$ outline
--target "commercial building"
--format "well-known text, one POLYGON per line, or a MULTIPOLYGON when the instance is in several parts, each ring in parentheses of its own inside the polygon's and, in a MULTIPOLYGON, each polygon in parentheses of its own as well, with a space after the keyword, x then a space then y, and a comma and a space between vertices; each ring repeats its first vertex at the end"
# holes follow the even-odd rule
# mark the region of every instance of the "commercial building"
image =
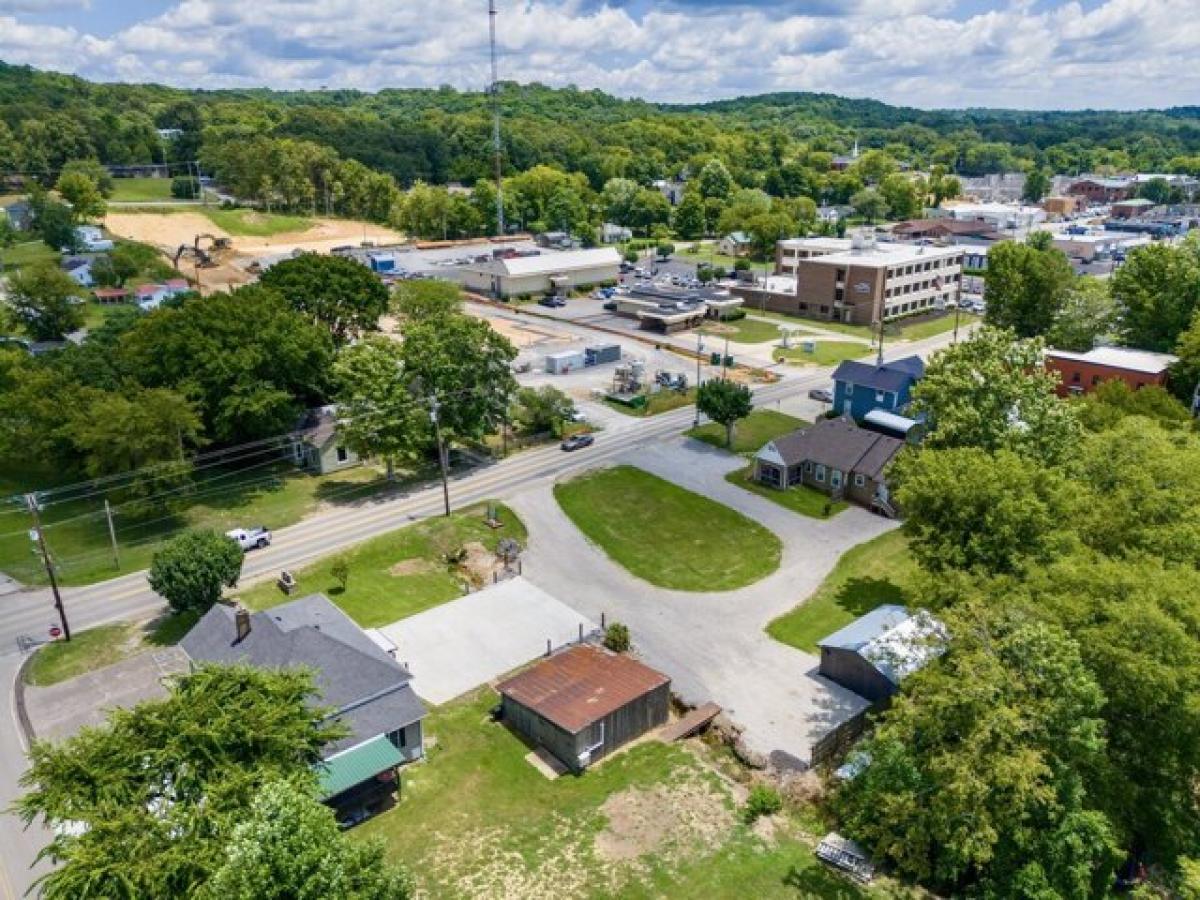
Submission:
POLYGON ((875 703, 884 702, 898 690, 902 680, 944 652, 946 632, 942 624, 925 612, 910 614, 902 606, 885 603, 819 642, 821 652, 820 675, 875 703))
POLYGON ((775 281, 776 291, 769 284, 732 289, 752 306, 820 320, 869 325, 879 321, 942 308, 959 300, 964 249, 956 246, 944 247, 878 242, 871 236, 858 235, 850 239, 822 238, 784 240, 777 243, 776 276, 791 276, 792 281, 775 281))
POLYGON ((1153 201, 1143 198, 1133 198, 1112 203, 1109 213, 1115 218, 1128 219, 1143 216, 1150 212, 1156 205, 1153 201))
POLYGON ((312 669, 318 693, 312 704, 330 709, 327 719, 345 726, 347 735, 322 747, 322 763, 316 767, 323 801, 334 808, 340 817, 354 821, 385 806, 396 791, 398 766, 423 757, 423 705, 410 687, 411 674, 374 641, 324 595, 315 594, 256 613, 219 603, 213 606, 182 639, 180 646, 192 662, 243 663, 264 668, 300 666, 312 669))
POLYGON ((971 220, 965 221, 945 217, 911 220, 898 223, 889 232, 894 240, 911 241, 944 241, 950 243, 955 243, 965 240, 973 240, 988 243, 1003 239, 1005 235, 999 233, 993 223, 982 220, 971 220))
POLYGON ((1136 189, 1136 184, 1133 178, 1128 176, 1107 177, 1101 176, 1084 176, 1072 182, 1067 190, 1068 194, 1082 197, 1087 202, 1093 204, 1105 204, 1125 200, 1132 196, 1136 189))
POLYGON ((665 675, 629 657, 583 643, 559 652, 496 686, 502 700, 502 717, 510 726, 557 758, 568 770, 578 773, 631 740, 668 721, 670 679, 665 675))
POLYGON ((1053 246, 1070 257, 1087 262, 1109 259, 1140 246, 1150 243, 1150 238, 1145 235, 1115 231, 1103 231, 1078 234, 1067 232, 1055 234, 1052 240, 1053 246))
POLYGON ((544 252, 536 255, 516 256, 462 265, 450 271, 467 289, 499 298, 550 293, 616 282, 619 276, 621 256, 615 247, 604 247, 558 252, 544 252))
POLYGON ((1060 396, 1088 394, 1104 381, 1123 380, 1130 388, 1136 389, 1149 385, 1166 386, 1169 369, 1178 359, 1175 355, 1120 347, 1099 347, 1083 353, 1052 349, 1046 349, 1045 365, 1048 370, 1059 372, 1060 380, 1057 390, 1060 396))
POLYGON ((1053 220, 1058 220, 1069 217, 1078 212, 1081 206, 1080 197, 1067 195, 1065 196, 1053 196, 1044 198, 1041 204, 1048 217, 1053 220))
POLYGON ((1040 207, 1005 203, 973 203, 961 201, 945 201, 941 208, 932 211, 931 215, 936 218, 945 218, 962 222, 987 223, 996 231, 1022 232, 1027 231, 1046 219, 1046 211, 1040 207))
POLYGON ((695 327, 707 319, 722 319, 743 305, 743 299, 722 288, 709 287, 692 290, 657 285, 653 287, 634 287, 613 297, 617 314, 638 320, 642 328, 666 334, 695 327))
POLYGON ((1027 175, 1023 172, 1010 172, 1006 173, 996 173, 973 177, 967 176, 959 177, 962 195, 980 202, 1013 202, 1021 199, 1024 189, 1027 175))

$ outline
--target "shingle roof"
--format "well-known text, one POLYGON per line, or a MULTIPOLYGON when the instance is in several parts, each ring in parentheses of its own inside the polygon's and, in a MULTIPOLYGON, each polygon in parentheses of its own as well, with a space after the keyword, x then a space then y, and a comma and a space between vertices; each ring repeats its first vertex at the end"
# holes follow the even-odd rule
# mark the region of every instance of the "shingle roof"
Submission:
POLYGON ((904 441, 860 428, 847 418, 820 419, 815 425, 783 435, 771 442, 784 464, 790 466, 809 461, 846 472, 858 473, 877 480, 886 466, 905 445, 904 441))
POLYGON ((496 690, 574 735, 618 709, 670 681, 667 676, 631 658, 588 645, 576 645, 499 684, 496 690))
POLYGON ((320 704, 337 709, 337 717, 351 728, 351 735, 325 748, 333 752, 385 730, 394 730, 424 717, 424 707, 409 686, 411 675, 375 643, 324 595, 315 594, 251 615, 251 631, 240 643, 236 639, 235 612, 232 607, 217 603, 180 642, 183 649, 194 661, 243 662, 265 668, 300 666, 314 669, 320 704))
POLYGON ((924 373, 924 362, 916 355, 884 363, 883 366, 851 360, 843 361, 833 373, 834 381, 848 382, 886 391, 898 391, 920 379, 924 373))

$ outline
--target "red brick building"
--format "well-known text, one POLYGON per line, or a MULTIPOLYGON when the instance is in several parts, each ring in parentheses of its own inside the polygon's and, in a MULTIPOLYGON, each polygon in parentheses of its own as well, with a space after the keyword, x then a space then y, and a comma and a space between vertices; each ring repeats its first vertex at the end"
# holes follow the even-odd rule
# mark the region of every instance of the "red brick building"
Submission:
POLYGON ((1099 347, 1085 353, 1047 349, 1045 357, 1046 369, 1060 373, 1059 396, 1074 396, 1089 393, 1104 381, 1123 380, 1132 390, 1149 385, 1166 386, 1169 366, 1178 360, 1170 354, 1116 347, 1099 347))

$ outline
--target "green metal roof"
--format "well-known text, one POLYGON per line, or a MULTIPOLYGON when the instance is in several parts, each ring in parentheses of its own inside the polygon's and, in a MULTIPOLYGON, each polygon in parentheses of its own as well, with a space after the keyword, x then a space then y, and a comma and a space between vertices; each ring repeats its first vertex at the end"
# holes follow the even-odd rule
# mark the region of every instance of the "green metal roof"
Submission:
POLYGON ((335 755, 317 766, 321 795, 322 799, 327 799, 404 762, 404 756, 383 734, 335 755))

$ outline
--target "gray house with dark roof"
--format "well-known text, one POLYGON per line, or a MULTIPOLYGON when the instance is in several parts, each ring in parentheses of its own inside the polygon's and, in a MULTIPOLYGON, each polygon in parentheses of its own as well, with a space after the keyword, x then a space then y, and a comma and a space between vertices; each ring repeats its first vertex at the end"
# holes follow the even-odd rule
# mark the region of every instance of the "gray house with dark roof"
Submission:
POLYGON ((902 413, 910 402, 912 389, 924 375, 924 362, 916 355, 880 364, 873 364, 851 360, 843 361, 833 373, 834 389, 833 412, 840 416, 848 415, 859 422, 875 409, 894 413, 902 413))
POLYGON ((359 456, 339 441, 337 410, 333 405, 309 410, 299 423, 292 447, 293 458, 296 465, 321 475, 355 466, 361 462, 359 456))
POLYGON ((193 662, 245 663, 264 668, 305 667, 313 670, 319 695, 314 702, 333 710, 329 718, 347 727, 348 735, 323 747, 323 763, 319 771, 324 801, 353 820, 387 802, 395 791, 398 766, 423 757, 423 721, 426 709, 411 688, 411 674, 323 594, 314 594, 257 613, 218 603, 206 613, 179 644, 193 662))
POLYGON ((848 418, 820 419, 811 426, 788 433, 766 444, 755 456, 754 477, 759 483, 782 490, 799 485, 808 486, 838 499, 845 498, 888 517, 897 514, 886 481, 886 469, 905 444, 902 440, 858 427, 848 418))

